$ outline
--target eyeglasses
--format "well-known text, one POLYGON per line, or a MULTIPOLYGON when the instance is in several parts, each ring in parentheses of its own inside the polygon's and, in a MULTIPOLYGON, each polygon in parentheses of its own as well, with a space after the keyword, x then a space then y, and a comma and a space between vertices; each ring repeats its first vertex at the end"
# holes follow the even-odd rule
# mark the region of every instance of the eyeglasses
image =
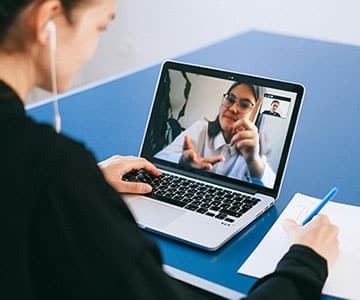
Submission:
POLYGON ((244 99, 237 99, 235 95, 231 93, 227 93, 223 95, 223 105, 228 108, 234 105, 234 103, 236 103, 238 104, 238 108, 244 111, 250 111, 255 104, 250 100, 246 98, 244 99))

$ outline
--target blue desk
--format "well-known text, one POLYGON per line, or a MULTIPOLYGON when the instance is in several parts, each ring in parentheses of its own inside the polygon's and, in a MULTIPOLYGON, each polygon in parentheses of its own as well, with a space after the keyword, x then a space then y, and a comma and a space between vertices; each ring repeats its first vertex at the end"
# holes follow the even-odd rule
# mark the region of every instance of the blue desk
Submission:
MULTIPOLYGON (((249 32, 177 58, 182 61, 303 83, 307 89, 303 107, 282 190, 275 206, 216 253, 208 253, 164 238, 149 234, 160 246, 166 264, 235 290, 246 293, 256 279, 237 274, 237 270, 259 243, 294 194, 299 191, 314 196, 321 197, 335 184, 341 189, 335 201, 358 205, 360 200, 360 185, 357 181, 359 164, 358 151, 360 144, 358 120, 360 113, 360 47, 350 46, 258 32, 249 32)), ((113 154, 136 155, 139 150, 145 125, 160 67, 158 65, 124 77, 119 78, 65 97, 60 102, 63 124, 63 132, 85 143, 95 154, 99 161, 113 154)), ((52 105, 46 104, 29 110, 29 114, 38 120, 52 123, 52 105)))

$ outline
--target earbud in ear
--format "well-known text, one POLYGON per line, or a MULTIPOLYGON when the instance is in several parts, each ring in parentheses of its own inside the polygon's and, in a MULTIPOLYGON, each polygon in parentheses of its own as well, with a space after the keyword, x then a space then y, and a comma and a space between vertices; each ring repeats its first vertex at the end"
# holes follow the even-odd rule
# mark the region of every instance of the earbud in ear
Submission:
POLYGON ((50 46, 52 50, 55 50, 56 48, 56 26, 54 22, 52 20, 47 23, 47 30, 49 31, 50 35, 50 46))

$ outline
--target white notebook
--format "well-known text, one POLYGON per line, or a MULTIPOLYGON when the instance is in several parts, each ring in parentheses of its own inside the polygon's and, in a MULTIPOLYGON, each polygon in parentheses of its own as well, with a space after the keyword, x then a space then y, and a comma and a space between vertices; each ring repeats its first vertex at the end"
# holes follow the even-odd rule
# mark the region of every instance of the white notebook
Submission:
MULTIPOLYGON (((360 207, 332 202, 329 202, 320 212, 328 215, 332 223, 336 224, 340 230, 339 236, 340 248, 340 254, 335 264, 331 269, 327 280, 323 290, 323 294, 350 299, 360 299, 360 286, 358 281, 360 277, 360 236, 359 232, 360 224, 360 207)), ((287 217, 293 218, 300 224, 321 200, 297 193, 290 202, 281 215, 254 251, 240 268, 237 272, 254 277, 261 277, 275 270, 276 265, 289 248, 287 236, 281 225, 283 219, 287 217)))

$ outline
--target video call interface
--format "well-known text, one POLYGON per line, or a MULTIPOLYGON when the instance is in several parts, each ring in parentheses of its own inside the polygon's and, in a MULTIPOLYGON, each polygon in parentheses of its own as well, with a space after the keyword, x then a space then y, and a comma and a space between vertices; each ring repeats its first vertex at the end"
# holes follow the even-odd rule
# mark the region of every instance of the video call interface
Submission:
POLYGON ((163 78, 160 86, 163 88, 154 106, 147 134, 146 145, 147 152, 156 159, 178 165, 178 167, 190 170, 194 169, 212 173, 229 178, 273 189, 285 142, 297 93, 261 86, 252 85, 248 82, 241 82, 209 76, 169 69, 163 78))

